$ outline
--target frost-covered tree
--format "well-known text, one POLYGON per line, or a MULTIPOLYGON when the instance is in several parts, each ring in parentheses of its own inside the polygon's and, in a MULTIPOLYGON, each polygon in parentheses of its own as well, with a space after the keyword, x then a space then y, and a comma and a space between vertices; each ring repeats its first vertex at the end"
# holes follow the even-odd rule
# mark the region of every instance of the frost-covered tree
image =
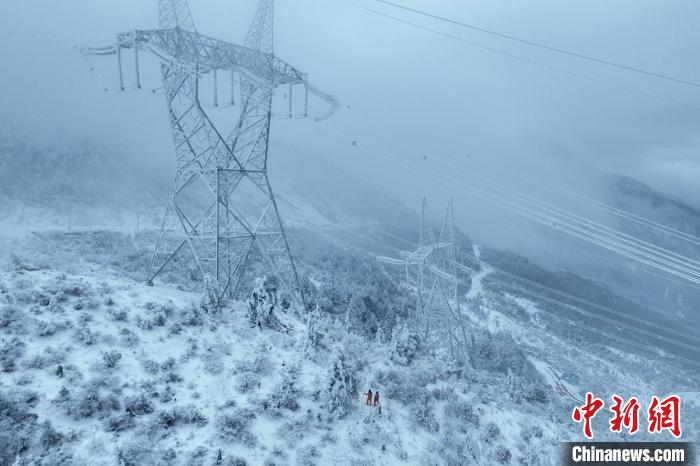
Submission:
POLYGON ((287 326, 282 323, 279 318, 278 313, 283 311, 288 305, 280 299, 279 292, 279 282, 277 278, 273 276, 271 277, 266 277, 252 292, 248 302, 248 311, 247 316, 251 326, 263 326, 279 330, 286 330, 287 326))
POLYGON ((207 309, 216 309, 220 307, 222 303, 219 297, 216 292, 215 279, 212 275, 208 274, 204 278, 204 288, 205 292, 202 298, 202 308, 207 309))
POLYGON ((386 339, 384 330, 383 330, 382 326, 378 326, 378 328, 375 337, 375 342, 379 344, 383 344, 384 343, 386 339))
POLYGON ((284 366, 280 383, 273 389, 270 399, 270 405, 277 409, 286 409, 294 411, 299 408, 299 404, 297 400, 298 396, 297 382, 299 371, 297 366, 284 366))
POLYGON ((413 331, 407 326, 400 327, 395 327, 392 337, 393 348, 392 359, 399 364, 404 365, 410 365, 413 360, 417 357, 421 346, 421 339, 417 332, 413 331))
POLYGON ((316 353, 321 346, 324 333, 323 328, 325 323, 323 317, 320 312, 318 306, 307 316, 306 327, 306 332, 301 336, 300 345, 303 352, 307 355, 312 355, 316 353))
POLYGON ((347 407, 351 399, 354 398, 355 386, 355 379, 354 370, 348 362, 347 359, 339 346, 334 346, 330 360, 330 364, 324 389, 324 403, 330 418, 338 419, 344 416, 347 412, 347 407))
POLYGON ((378 313, 377 304, 371 294, 371 290, 362 288, 357 290, 353 293, 347 306, 346 325, 346 329, 372 340, 379 326, 377 317, 378 313))

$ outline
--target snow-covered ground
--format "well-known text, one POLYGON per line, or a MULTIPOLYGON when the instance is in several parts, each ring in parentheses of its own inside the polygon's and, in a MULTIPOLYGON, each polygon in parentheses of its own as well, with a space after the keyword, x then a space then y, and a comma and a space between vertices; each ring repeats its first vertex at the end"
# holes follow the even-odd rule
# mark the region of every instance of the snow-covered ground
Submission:
MULTIPOLYGON (((145 465, 243 465, 506 464, 539 465, 557 464, 559 441, 581 440, 581 427, 571 422, 571 412, 588 390, 608 400, 612 393, 645 399, 677 392, 683 397, 684 439, 695 440, 700 412, 698 371, 670 359, 589 334, 566 321, 567 317, 496 283, 497 269, 485 263, 471 273, 460 308, 468 335, 469 361, 448 359, 446 350, 427 345, 408 317, 415 311, 414 290, 402 285, 404 271, 379 264, 376 255, 401 256, 410 250, 415 218, 373 192, 356 200, 354 183, 343 206, 321 192, 302 195, 295 186, 279 186, 278 199, 301 274, 310 285, 316 310, 274 308, 274 319, 256 327, 249 302, 234 301, 217 310, 201 300, 201 283, 183 263, 161 276, 154 287, 143 285, 162 206, 152 198, 120 208, 86 200, 85 193, 75 193, 76 199, 54 199, 39 192, 16 199, 11 191, 0 198, 0 374, 0 464, 145 465), (385 206, 379 219, 357 214, 367 201, 385 206), (381 393, 381 411, 364 403, 368 388, 381 393)), ((596 439, 621 440, 608 431, 606 416, 594 419, 596 439)), ((487 254, 477 245, 468 245, 475 259, 487 254)), ((68 175, 53 177, 63 186, 68 175)), ((634 440, 653 438, 640 432, 634 440)), ((667 433, 653 440, 669 440, 667 433)))
MULTIPOLYGON (((246 303, 236 302, 217 310, 202 304, 198 293, 178 290, 174 285, 145 286, 136 276, 120 273, 120 263, 102 263, 94 242, 85 241, 82 248, 52 247, 29 254, 38 243, 33 237, 4 239, 13 247, 13 257, 5 257, 0 275, 0 334, 3 373, 0 379, 0 414, 5 427, 3 464, 106 464, 317 464, 556 464, 558 441, 581 438, 569 419, 571 410, 586 389, 604 397, 612 386, 620 393, 642 397, 684 387, 684 393, 695 393, 692 374, 681 374, 678 367, 621 350, 610 350, 564 334, 531 302, 484 286, 484 280, 492 270, 485 266, 473 276, 463 312, 473 339, 476 367, 455 367, 412 342, 410 330, 398 324, 392 333, 371 340, 353 332, 342 319, 295 309, 279 315, 289 330, 250 326, 246 303), (381 393, 382 411, 365 405, 363 393, 370 388, 381 393), (342 367, 342 387, 338 388, 338 367, 342 367)), ((690 401, 684 408, 686 433, 694 433, 699 405, 690 401)), ((83 233, 53 235, 50 241, 75 243, 83 233)), ((609 437, 603 420, 594 425, 601 438, 609 437)))

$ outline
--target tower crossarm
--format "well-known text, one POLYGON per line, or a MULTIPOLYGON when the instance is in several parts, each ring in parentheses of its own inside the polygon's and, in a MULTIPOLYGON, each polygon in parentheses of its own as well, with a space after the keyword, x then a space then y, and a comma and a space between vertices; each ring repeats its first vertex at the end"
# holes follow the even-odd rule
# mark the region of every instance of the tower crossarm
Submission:
POLYGON ((115 47, 148 49, 162 60, 178 61, 189 67, 196 68, 201 74, 215 69, 237 71, 256 81, 271 81, 274 87, 285 84, 307 83, 307 75, 272 54, 255 50, 239 45, 223 41, 179 28, 170 28, 166 29, 133 30, 118 34, 115 47))

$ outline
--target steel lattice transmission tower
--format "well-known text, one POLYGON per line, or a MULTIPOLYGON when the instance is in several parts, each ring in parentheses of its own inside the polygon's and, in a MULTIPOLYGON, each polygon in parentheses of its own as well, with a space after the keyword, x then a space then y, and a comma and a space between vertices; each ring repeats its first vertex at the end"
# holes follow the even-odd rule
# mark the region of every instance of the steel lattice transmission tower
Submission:
POLYGON ((147 276, 149 284, 170 263, 186 251, 190 253, 203 278, 207 292, 219 299, 236 295, 247 268, 252 262, 263 263, 267 272, 275 274, 293 298, 303 303, 304 298, 268 176, 267 163, 273 95, 279 86, 289 86, 289 113, 291 118, 293 86, 304 86, 304 117, 307 113, 309 92, 331 103, 331 112, 338 108, 335 99, 310 85, 305 74, 273 55, 273 0, 261 0, 243 46, 201 35, 196 28, 186 0, 159 0, 159 29, 134 30, 119 34, 114 46, 82 49, 86 55, 117 55, 120 85, 124 90, 123 49, 132 49, 135 59, 136 86, 140 89, 139 51, 149 51, 160 61, 162 81, 175 148, 176 172, 159 236, 147 276), (238 116, 232 129, 227 134, 215 126, 200 102, 201 84, 205 76, 213 76, 215 97, 218 90, 217 78, 220 71, 231 73, 231 105, 235 93, 240 95, 238 116))
POLYGON ((423 332, 427 344, 434 348, 449 349, 452 358, 464 362, 468 360, 470 341, 468 340, 460 303, 461 290, 469 281, 460 267, 459 249, 455 236, 453 201, 450 200, 437 238, 428 213, 427 199, 423 197, 419 225, 419 237, 417 250, 409 253, 402 259, 379 257, 380 261, 404 267, 406 286, 415 291, 417 299, 417 314, 411 317, 412 323, 423 332))

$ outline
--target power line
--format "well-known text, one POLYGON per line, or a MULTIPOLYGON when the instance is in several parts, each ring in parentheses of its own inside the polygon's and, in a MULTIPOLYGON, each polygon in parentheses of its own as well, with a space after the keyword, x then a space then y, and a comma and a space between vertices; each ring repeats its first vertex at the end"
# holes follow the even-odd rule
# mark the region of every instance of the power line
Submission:
POLYGON ((450 163, 453 170, 460 172, 465 176, 470 178, 472 182, 479 183, 487 189, 494 189, 505 193, 525 203, 536 206, 544 211, 569 219, 585 229, 595 231, 601 238, 610 237, 621 245, 630 244, 636 247, 638 251, 645 251, 651 254, 655 254, 688 268, 691 273, 700 273, 700 262, 644 240, 606 226, 592 220, 558 207, 485 178, 471 173, 467 173, 450 163))
POLYGON ((408 7, 386 0, 374 0, 380 3, 384 4, 420 15, 491 35, 525 44, 531 46, 569 56, 612 67, 660 79, 674 82, 695 87, 700 87, 700 83, 686 80, 655 72, 650 71, 611 61, 571 51, 507 34, 484 28, 420 10, 408 7))
MULTIPOLYGON (((520 178, 533 185, 539 186, 556 193, 595 207, 603 211, 632 222, 693 244, 700 247, 700 237, 692 234, 633 213, 616 206, 600 201, 568 189, 563 188, 558 185, 530 175, 514 171, 504 167, 498 167, 499 172, 505 172, 520 178)), ((460 172, 466 174, 465 170, 458 167, 454 164, 448 162, 451 168, 460 172)), ((493 183, 488 177, 480 176, 484 180, 493 183)))
POLYGON ((530 179, 531 183, 537 184, 555 192, 576 199, 612 214, 658 231, 692 243, 696 245, 700 245, 700 238, 697 236, 640 216, 609 204, 604 203, 578 193, 565 189, 553 184, 525 174, 524 177, 530 179))
MULTIPOLYGON (((570 294, 501 269, 487 262, 468 254, 462 255, 478 265, 485 264, 504 276, 521 282, 525 284, 557 295, 562 297, 594 308, 607 313, 615 315, 622 318, 628 319, 653 328, 659 331, 670 333, 686 339, 700 342, 700 337, 676 330, 670 328, 612 308, 570 294)), ((694 346, 690 346, 677 340, 665 340, 698 351, 700 351, 700 347, 694 346)), ((662 339, 666 338, 656 334, 652 336, 657 336, 662 339)), ((465 267, 459 264, 457 268, 465 267)))
MULTIPOLYGON (((544 290, 599 310, 608 313, 622 317, 667 333, 674 334, 680 337, 700 342, 700 337, 699 337, 661 325, 621 311, 570 294, 512 273, 508 272, 470 254, 463 254, 464 257, 477 264, 485 264, 500 273, 508 277, 522 282, 530 286, 544 290)), ((413 245, 410 241, 392 233, 382 230, 381 232, 392 238, 402 242, 408 245, 413 245)), ((458 268, 466 268, 465 266, 455 263, 458 268)), ((379 240, 381 243, 388 244, 383 241, 379 240)), ((698 349, 698 347, 693 347, 693 349, 698 349)), ((674 339, 672 342, 677 343, 674 339)))
MULTIPOLYGON (((651 332, 642 328, 607 317, 558 300, 524 288, 516 283, 510 283, 499 280, 493 277, 488 277, 491 282, 515 289, 527 295, 578 313, 645 335, 650 336, 674 345, 697 351, 699 347, 651 332)), ((596 308, 602 311, 618 315, 658 329, 664 330, 682 337, 697 341, 697 337, 681 332, 664 328, 654 323, 586 300, 506 272, 490 264, 483 262, 489 267, 512 278, 518 279, 531 286, 542 289, 596 308)), ((550 311, 545 308, 540 308, 544 311, 569 324, 613 339, 644 350, 684 363, 696 366, 700 366, 698 362, 652 346, 642 344, 589 326, 585 326, 581 322, 570 319, 550 311)), ((480 265, 482 261, 473 256, 466 254, 464 255, 480 265)), ((402 241, 409 241, 396 236, 402 241)), ((389 245, 380 239, 379 242, 389 245)))
POLYGON ((695 284, 700 284, 700 274, 686 267, 685 263, 680 263, 663 255, 659 257, 632 246, 621 244, 617 238, 611 238, 594 232, 560 218, 556 218, 551 215, 526 206, 521 202, 505 199, 482 188, 465 184, 439 172, 415 165, 387 151, 381 151, 380 155, 393 159, 404 165, 424 174, 428 174, 447 186, 478 198, 495 204, 505 209, 549 227, 600 246, 637 261, 683 278, 695 284))
MULTIPOLYGON (((494 270, 513 280, 519 281, 528 286, 552 293, 561 297, 586 305, 603 312, 614 315, 620 318, 628 319, 642 325, 683 338, 694 341, 700 341, 699 337, 661 325, 639 317, 584 299, 506 271, 469 254, 462 255, 474 263, 487 265, 494 270)), ((674 345, 700 352, 700 347, 656 333, 653 333, 649 330, 586 310, 574 305, 557 300, 551 297, 540 294, 531 290, 526 290, 515 283, 507 284, 492 277, 488 279, 516 288, 525 293, 549 302, 578 312, 589 317, 595 318, 666 342, 674 345)), ((413 244, 408 240, 383 230, 379 231, 384 234, 407 244, 413 244)), ((369 238, 393 248, 394 246, 378 238, 369 238)), ((453 261, 459 269, 468 270, 465 266, 453 261)))
POLYGON ((338 0, 344 3, 394 21, 404 24, 447 38, 484 50, 544 68, 593 82, 614 88, 629 93, 643 96, 674 104, 685 106, 696 109, 700 109, 700 105, 676 99, 629 87, 610 81, 602 79, 581 73, 575 72, 561 67, 530 58, 511 53, 475 42, 416 23, 402 19, 348 0, 338 0))
MULTIPOLYGON (((627 329, 649 337, 654 337, 671 344, 687 348, 697 352, 699 350, 695 346, 664 337, 655 333, 629 325, 601 315, 586 311, 580 308, 546 296, 536 292, 526 289, 519 285, 492 278, 488 278, 493 282, 502 286, 508 287, 531 297, 569 310, 578 312, 582 315, 600 320, 609 324, 627 329)), ((670 353, 675 357, 697 366, 700 366, 698 362, 685 358, 674 353, 670 353)), ((539 308, 560 318, 562 317, 560 314, 549 311, 544 306, 539 308)), ((583 322, 578 322, 578 325, 583 326, 583 322)), ((655 349, 663 351, 661 348, 653 347, 655 349)))
POLYGON ((580 220, 580 216, 566 212, 562 213, 547 207, 538 206, 541 202, 530 202, 530 206, 523 204, 522 196, 510 194, 515 200, 504 198, 503 193, 495 194, 489 191, 493 187, 482 188, 473 185, 469 185, 434 170, 418 166, 386 150, 379 149, 379 155, 392 159, 419 172, 430 175, 447 185, 483 200, 494 203, 505 209, 572 236, 602 247, 639 262, 656 268, 682 278, 692 283, 700 285, 700 268, 686 261, 692 261, 685 257, 678 255, 674 257, 661 248, 653 245, 651 248, 635 238, 628 235, 621 237, 610 231, 606 231, 598 227, 592 228, 593 224, 586 219, 580 220))

